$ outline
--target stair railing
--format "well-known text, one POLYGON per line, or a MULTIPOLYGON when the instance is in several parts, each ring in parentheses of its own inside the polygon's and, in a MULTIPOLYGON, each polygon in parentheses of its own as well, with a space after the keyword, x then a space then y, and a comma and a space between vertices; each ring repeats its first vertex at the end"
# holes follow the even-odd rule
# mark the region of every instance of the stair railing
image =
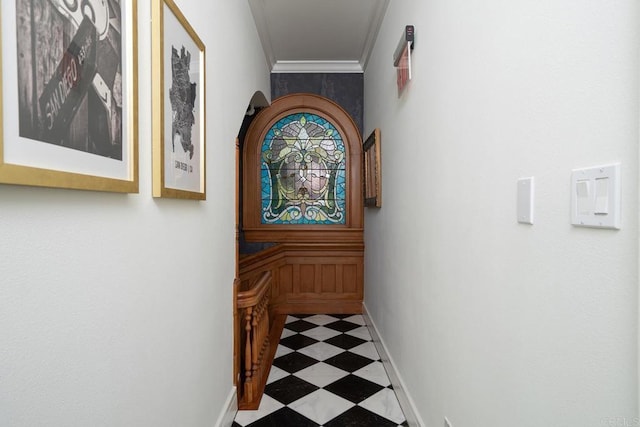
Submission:
POLYGON ((239 409, 251 409, 256 408, 261 398, 270 366, 270 361, 267 356, 270 347, 269 336, 270 329, 269 320, 269 304, 271 285, 271 271, 265 271, 253 280, 248 290, 237 292, 237 303, 238 317, 241 327, 240 356, 242 363, 240 371, 239 398, 239 409))

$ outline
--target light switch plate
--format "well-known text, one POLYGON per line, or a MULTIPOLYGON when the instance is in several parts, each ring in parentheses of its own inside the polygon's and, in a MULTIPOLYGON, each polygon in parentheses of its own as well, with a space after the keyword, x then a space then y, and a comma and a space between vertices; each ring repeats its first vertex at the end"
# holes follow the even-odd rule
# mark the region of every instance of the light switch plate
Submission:
POLYGON ((534 193, 534 178, 532 177, 518 179, 517 187, 517 221, 520 223, 529 224, 533 224, 534 193))
POLYGON ((581 169, 572 170, 571 187, 571 223, 576 226, 597 228, 620 229, 620 205, 621 192, 620 181, 620 163, 612 164, 581 169))

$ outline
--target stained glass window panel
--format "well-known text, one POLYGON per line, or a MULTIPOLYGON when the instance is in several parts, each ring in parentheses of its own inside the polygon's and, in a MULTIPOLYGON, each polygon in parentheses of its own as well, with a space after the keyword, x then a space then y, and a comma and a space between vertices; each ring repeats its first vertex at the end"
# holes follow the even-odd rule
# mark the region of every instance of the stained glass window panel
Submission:
POLYGON ((342 137, 331 123, 319 116, 307 113, 297 113, 285 117, 278 121, 267 133, 261 147, 262 160, 261 181, 262 212, 261 219, 262 224, 345 224, 346 188, 346 154, 342 137))

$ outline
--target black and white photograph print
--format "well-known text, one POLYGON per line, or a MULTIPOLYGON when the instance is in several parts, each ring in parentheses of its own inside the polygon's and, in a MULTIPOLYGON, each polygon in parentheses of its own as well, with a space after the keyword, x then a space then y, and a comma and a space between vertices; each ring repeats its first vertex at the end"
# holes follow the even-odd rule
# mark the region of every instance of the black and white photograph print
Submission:
POLYGON ((19 133, 21 137, 116 160, 123 160, 123 93, 122 12, 120 0, 16 0, 16 9, 19 127, 19 133))

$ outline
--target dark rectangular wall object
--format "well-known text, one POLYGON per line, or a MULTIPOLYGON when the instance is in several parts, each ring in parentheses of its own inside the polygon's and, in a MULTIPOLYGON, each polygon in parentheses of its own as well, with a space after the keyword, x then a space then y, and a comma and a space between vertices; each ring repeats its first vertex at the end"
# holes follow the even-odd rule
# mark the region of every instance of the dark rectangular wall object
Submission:
POLYGON ((271 100, 293 93, 311 93, 325 97, 337 103, 352 117, 361 135, 363 134, 363 113, 364 89, 362 73, 271 73, 271 100))

